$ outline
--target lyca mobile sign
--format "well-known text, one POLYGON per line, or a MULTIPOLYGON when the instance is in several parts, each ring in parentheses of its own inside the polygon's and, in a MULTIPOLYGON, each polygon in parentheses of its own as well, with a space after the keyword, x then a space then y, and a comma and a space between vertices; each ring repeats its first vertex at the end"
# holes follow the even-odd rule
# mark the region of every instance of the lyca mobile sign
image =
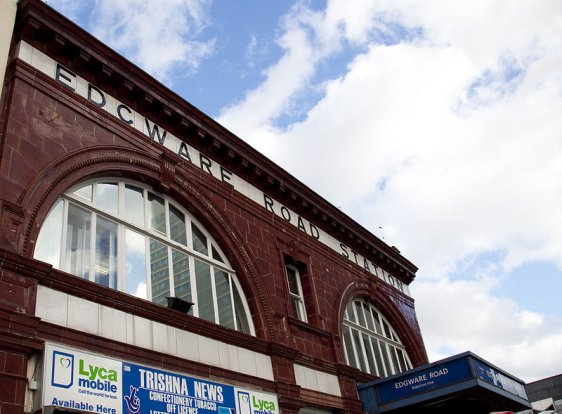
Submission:
POLYGON ((277 395, 244 389, 214 382, 117 360, 48 343, 46 349, 43 388, 43 406, 53 406, 97 413, 120 414, 216 414, 279 414, 277 395))

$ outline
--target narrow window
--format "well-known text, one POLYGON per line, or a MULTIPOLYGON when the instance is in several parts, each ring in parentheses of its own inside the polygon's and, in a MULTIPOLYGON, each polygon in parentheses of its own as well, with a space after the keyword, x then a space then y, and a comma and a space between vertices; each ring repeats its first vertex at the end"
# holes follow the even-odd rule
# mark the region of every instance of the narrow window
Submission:
POLYGON ((291 265, 286 265, 286 271, 288 280, 289 292, 292 308, 293 313, 294 317, 302 321, 307 322, 307 316, 306 314, 304 298, 299 270, 295 266, 291 265))

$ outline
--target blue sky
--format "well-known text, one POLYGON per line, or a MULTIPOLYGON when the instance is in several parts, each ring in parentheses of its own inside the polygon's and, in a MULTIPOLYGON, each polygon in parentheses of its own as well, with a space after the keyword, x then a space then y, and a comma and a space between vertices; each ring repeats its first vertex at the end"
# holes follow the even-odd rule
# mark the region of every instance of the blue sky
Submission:
POLYGON ((562 186, 562 6, 558 0, 450 2, 399 0, 269 1, 93 0, 89 1, 49 0, 49 4, 127 57, 284 168, 386 242, 397 247, 420 268, 412 289, 426 346, 431 360, 470 350, 527 381, 562 373, 562 309, 559 298, 562 287, 562 186))

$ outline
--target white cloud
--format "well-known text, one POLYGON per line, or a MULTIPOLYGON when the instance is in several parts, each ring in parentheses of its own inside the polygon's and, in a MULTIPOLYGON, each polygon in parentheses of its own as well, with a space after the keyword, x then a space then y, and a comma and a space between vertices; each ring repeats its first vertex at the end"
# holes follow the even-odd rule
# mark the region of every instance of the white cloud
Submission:
POLYGON ((562 364, 562 335, 561 318, 547 317, 522 309, 510 299, 494 297, 490 292, 495 282, 486 279, 471 281, 459 281, 417 282, 414 287, 414 292, 417 298, 417 310, 423 334, 431 360, 437 360, 451 355, 469 350, 528 382, 559 373, 559 368, 562 364))
POLYGON ((211 0, 174 0, 163 2, 156 0, 97 0, 91 19, 92 31, 96 36, 116 50, 128 56, 132 61, 157 78, 165 83, 171 84, 170 74, 189 73, 197 69, 201 60, 211 55, 214 47, 214 39, 201 40, 203 31, 207 24, 208 16, 211 0))
POLYGON ((511 269, 530 261, 548 261, 562 267, 562 215, 558 212, 562 201, 562 80, 562 48, 558 37, 562 30, 562 10, 556 0, 503 2, 492 0, 458 3, 443 1, 390 1, 368 2, 368 8, 344 1, 330 1, 326 13, 309 11, 302 5, 292 12, 293 25, 286 25, 280 38, 286 54, 265 72, 266 80, 241 101, 225 109, 220 121, 372 231, 381 227, 386 242, 397 245, 420 269, 414 288, 418 312, 430 354, 437 357, 442 350, 470 350, 528 380, 551 374, 561 363, 562 332, 552 318, 521 308, 508 298, 501 298, 490 291, 511 269), (323 84, 323 96, 307 114, 307 118, 280 131, 273 121, 286 112, 297 95, 310 91, 318 65, 348 45, 361 45, 344 75, 323 84), (478 257, 499 251, 491 266, 483 269, 478 257), (398 42, 395 33, 417 33, 398 42), (472 270, 486 275, 473 278, 464 272, 472 270))

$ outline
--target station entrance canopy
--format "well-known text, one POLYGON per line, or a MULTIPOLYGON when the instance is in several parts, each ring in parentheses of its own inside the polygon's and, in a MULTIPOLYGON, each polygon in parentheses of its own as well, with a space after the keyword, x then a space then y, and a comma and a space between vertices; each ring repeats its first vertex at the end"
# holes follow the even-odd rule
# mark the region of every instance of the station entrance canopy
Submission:
POLYGON ((531 408, 523 382, 470 352, 466 352, 431 364, 425 365, 397 375, 357 386, 364 411, 370 414, 424 414, 428 413, 487 414, 496 411, 519 411, 531 408))

